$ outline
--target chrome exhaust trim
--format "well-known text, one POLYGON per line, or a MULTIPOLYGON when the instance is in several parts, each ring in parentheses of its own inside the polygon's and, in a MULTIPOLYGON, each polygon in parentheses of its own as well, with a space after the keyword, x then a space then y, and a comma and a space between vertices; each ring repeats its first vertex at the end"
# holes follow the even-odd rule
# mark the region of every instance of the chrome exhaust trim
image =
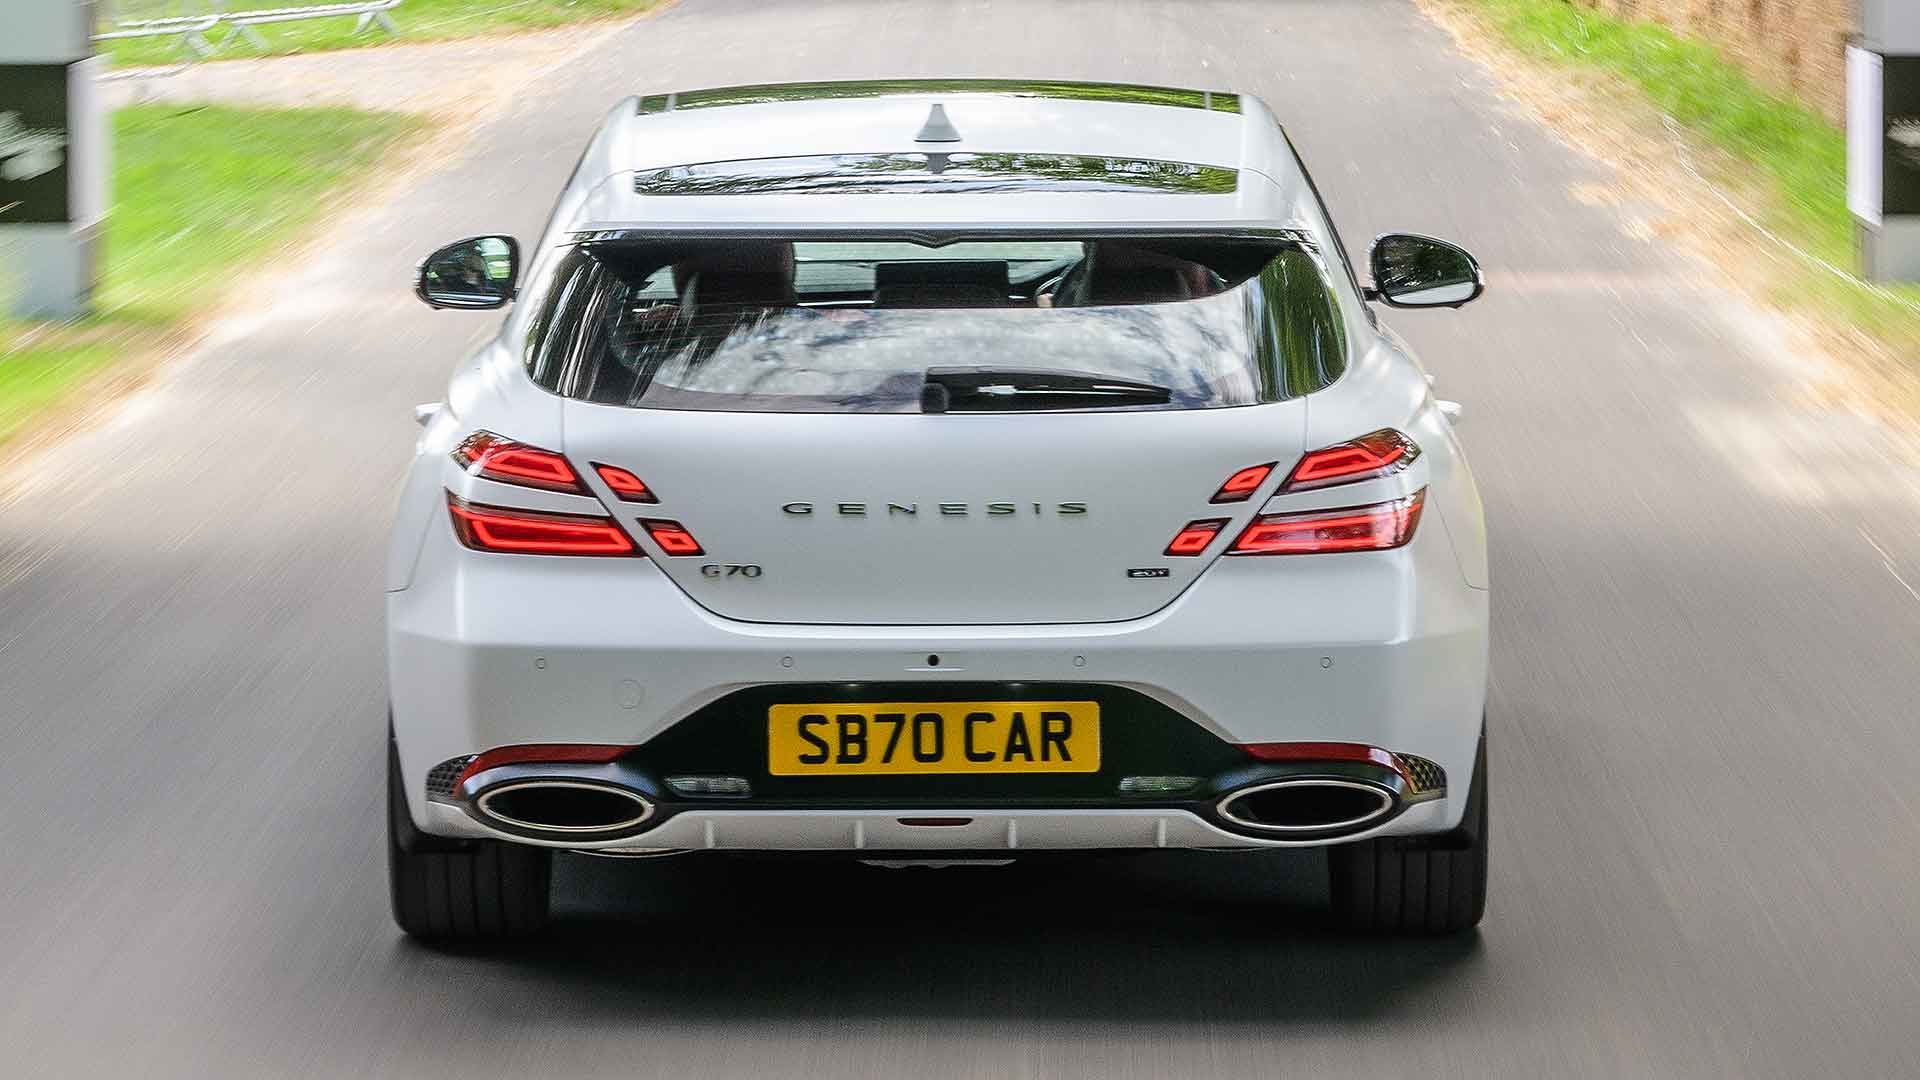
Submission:
POLYGON ((1238 789, 1221 798, 1214 807, 1222 819, 1244 829, 1270 833, 1335 835, 1359 831, 1394 815, 1400 808, 1400 799, 1390 788, 1371 782, 1327 776, 1304 776, 1283 779, 1238 789), (1307 795, 1309 788, 1322 797, 1320 805, 1305 804, 1291 809, 1284 808, 1284 800, 1263 800, 1270 804, 1281 801, 1256 814, 1252 805, 1236 808, 1241 801, 1272 792, 1307 795))
POLYGON ((507 829, 548 838, 575 837, 615 833, 630 830, 650 820, 656 811, 653 803, 639 793, 613 784, 558 778, 535 778, 505 782, 487 789, 473 801, 474 812, 484 821, 507 829), (621 800, 631 805, 624 807, 616 805, 621 800), (552 797, 544 800, 539 797, 544 793, 552 797))

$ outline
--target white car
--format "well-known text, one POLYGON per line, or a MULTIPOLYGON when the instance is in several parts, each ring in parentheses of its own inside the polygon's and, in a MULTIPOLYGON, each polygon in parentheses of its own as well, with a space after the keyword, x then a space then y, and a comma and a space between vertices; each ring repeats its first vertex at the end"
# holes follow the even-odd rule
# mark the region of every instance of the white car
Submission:
POLYGON ((504 236, 460 241, 422 261, 417 292, 435 308, 515 308, 430 407, 398 512, 386 589, 391 693, 390 842, 394 915, 408 933, 437 938, 497 937, 536 930, 546 918, 552 853, 820 852, 878 862, 1013 858, 1076 850, 1326 848, 1338 919, 1362 931, 1453 932, 1476 925, 1485 904, 1488 575, 1482 508, 1444 402, 1370 306, 1459 307, 1483 291, 1479 266, 1459 247, 1411 234, 1380 237, 1362 286, 1297 155, 1265 105, 1245 95, 1102 84, 933 81, 762 86, 629 98, 607 115, 529 253, 504 236))

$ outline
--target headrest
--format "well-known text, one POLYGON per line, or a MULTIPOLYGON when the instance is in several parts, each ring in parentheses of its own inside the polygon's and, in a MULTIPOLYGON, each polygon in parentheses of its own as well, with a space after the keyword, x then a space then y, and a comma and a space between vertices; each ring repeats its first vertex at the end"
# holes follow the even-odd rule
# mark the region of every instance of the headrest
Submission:
POLYGON ((785 303, 791 303, 795 267, 794 248, 791 242, 744 241, 709 247, 674 264, 673 275, 675 291, 683 296, 696 277, 706 277, 709 293, 713 286, 713 279, 718 276, 771 277, 784 280, 785 303))
POLYGON ((1009 305, 1009 278, 1005 261, 901 262, 878 263, 875 268, 874 306, 879 307, 1001 307, 1009 305))
POLYGON ((681 306, 697 313, 723 305, 774 307, 791 307, 797 302, 791 277, 770 273, 727 272, 715 270, 697 273, 686 284, 681 294, 681 306))
POLYGON ((1084 297, 1080 302, 1089 305, 1109 305, 1173 301, 1208 295, 1217 290, 1212 275, 1204 266, 1177 257, 1111 241, 1101 241, 1092 250, 1084 297))

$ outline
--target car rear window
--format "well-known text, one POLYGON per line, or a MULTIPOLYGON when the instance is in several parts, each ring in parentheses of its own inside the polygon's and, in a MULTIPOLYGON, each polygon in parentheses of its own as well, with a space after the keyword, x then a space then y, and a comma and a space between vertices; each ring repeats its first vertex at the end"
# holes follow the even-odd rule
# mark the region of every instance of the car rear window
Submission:
MULTIPOLYGON (((561 261, 527 332, 527 362, 534 379, 551 391, 582 400, 641 408, 749 412, 917 412, 926 407, 929 372, 973 367, 994 372, 1067 373, 1165 389, 1158 400, 1088 401, 1091 406, 1134 409, 1196 409, 1253 405, 1311 392, 1335 380, 1346 367, 1347 334, 1320 255, 1305 245, 1267 240, 1117 238, 986 240, 931 246, 905 241, 594 242, 578 246, 561 261)), ((980 404, 1002 412, 1027 399, 1007 398, 980 404)), ((1060 395, 1035 395, 1035 407, 1058 408, 1060 395)), ((969 401, 955 401, 947 411, 970 411, 969 401)))

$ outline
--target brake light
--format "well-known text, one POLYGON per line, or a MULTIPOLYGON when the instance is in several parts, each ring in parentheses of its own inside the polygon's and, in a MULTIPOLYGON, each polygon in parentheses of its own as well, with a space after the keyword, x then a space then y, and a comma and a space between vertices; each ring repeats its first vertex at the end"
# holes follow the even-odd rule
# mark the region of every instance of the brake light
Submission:
POLYGON ((1231 476, 1218 490, 1210 501, 1217 504, 1244 501, 1252 495, 1264 484, 1278 462, 1270 462, 1240 470, 1231 476))
POLYGON ((468 474, 506 483, 578 494, 588 494, 575 471, 562 455, 509 440, 487 431, 478 431, 464 439, 453 451, 453 458, 468 474))
POLYGON ((1228 551, 1229 555, 1276 555, 1386 550, 1400 547, 1411 540, 1423 509, 1425 488, 1410 496, 1369 506, 1258 516, 1251 522, 1228 551))
POLYGON ((659 500, 639 477, 630 471, 614 466, 596 463, 593 467, 602 480, 609 486, 620 500, 629 502, 656 504, 659 500))
POLYGON ((499 553, 582 556, 632 556, 640 554, 633 542, 612 518, 545 513, 472 504, 448 492, 448 506, 456 536, 470 549, 499 553))
POLYGON ((1282 488, 1282 492, 1296 492, 1390 476, 1410 466, 1420 453, 1419 446, 1402 433, 1392 429, 1383 429, 1344 443, 1312 451, 1303 456, 1282 488))
POLYGON ((704 550, 694 537, 678 522, 667 520, 643 520, 641 524, 656 544, 669 556, 695 556, 704 554, 704 550))
POLYGON ((1228 523, 1228 519, 1209 519, 1190 522, 1180 530, 1166 548, 1164 554, 1168 556, 1197 556, 1205 550, 1224 526, 1228 523))
POLYGON ((528 763, 551 764, 605 764, 616 760, 633 748, 628 746, 591 744, 525 744, 489 750, 474 757, 454 781, 455 791, 472 776, 503 765, 528 763))

